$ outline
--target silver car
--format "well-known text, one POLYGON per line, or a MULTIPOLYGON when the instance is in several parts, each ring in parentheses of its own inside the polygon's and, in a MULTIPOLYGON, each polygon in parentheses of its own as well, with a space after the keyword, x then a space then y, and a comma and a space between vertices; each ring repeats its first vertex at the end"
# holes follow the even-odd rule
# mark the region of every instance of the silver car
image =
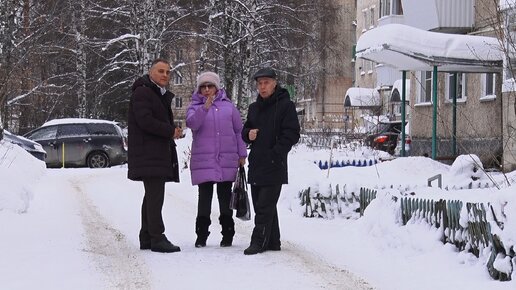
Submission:
POLYGON ((47 153, 45 160, 47 167, 79 167, 102 168, 122 164, 127 162, 127 144, 121 129, 116 122, 94 119, 67 118, 69 119, 57 119, 47 122, 40 127, 24 135, 25 137, 41 144, 47 153))

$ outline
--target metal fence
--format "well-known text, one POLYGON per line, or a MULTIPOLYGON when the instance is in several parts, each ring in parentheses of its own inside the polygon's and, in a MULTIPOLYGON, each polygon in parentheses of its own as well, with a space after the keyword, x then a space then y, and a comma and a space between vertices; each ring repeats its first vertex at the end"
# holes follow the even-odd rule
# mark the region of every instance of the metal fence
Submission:
POLYGON ((349 160, 332 160, 329 165, 327 160, 325 161, 319 160, 318 162, 314 161, 315 165, 316 163, 320 169, 336 168, 353 166, 354 167, 361 167, 372 166, 378 163, 377 159, 353 159, 349 160))
MULTIPOLYGON (((457 200, 436 200, 407 197, 398 198, 393 196, 393 200, 400 203, 401 211, 401 221, 404 226, 411 220, 423 220, 429 224, 443 230, 442 242, 454 244, 461 251, 468 251, 479 257, 483 250, 490 247, 491 252, 486 266, 491 277, 496 280, 505 281, 511 280, 511 273, 505 273, 495 269, 494 264, 498 255, 508 256, 513 261, 515 256, 513 247, 508 252, 499 237, 491 232, 491 225, 487 219, 487 210, 491 211, 497 226, 503 229, 503 223, 499 222, 490 204, 464 202, 457 200), (464 205, 468 217, 466 226, 461 224, 461 213, 464 205)), ((347 191, 345 186, 336 185, 334 190, 330 184, 330 193, 325 195, 318 192, 314 192, 309 188, 302 190, 299 194, 301 205, 305 207, 304 217, 310 217, 331 218, 336 215, 342 215, 345 211, 358 213, 363 216, 367 207, 377 196, 377 191, 373 189, 361 188, 359 195, 347 191)), ((516 265, 512 265, 513 272, 516 265)))
MULTIPOLYGON (((407 224, 409 220, 413 219, 424 220, 429 224, 437 228, 443 228, 442 243, 453 243, 460 251, 468 251, 479 257, 482 250, 491 247, 491 253, 487 265, 488 271, 492 278, 497 280, 504 281, 511 280, 511 273, 507 273, 501 272, 494 268, 494 262, 498 254, 511 257, 511 259, 515 257, 514 249, 511 254, 506 252, 504 247, 498 236, 492 234, 490 224, 487 220, 486 207, 483 203, 474 203, 464 202, 457 200, 432 200, 407 197, 400 198, 401 213, 403 225, 407 224), (460 222, 462 208, 465 204, 468 217, 467 226, 463 227, 460 222)), ((376 196, 376 191, 368 189, 361 188, 360 200, 360 211, 362 216, 365 209, 376 196)), ((494 215, 493 207, 488 204, 487 206, 494 215)), ((516 265, 512 265, 513 269, 516 265)))
POLYGON ((301 201, 301 205, 305 207, 304 216, 312 218, 315 217, 330 218, 343 213, 343 208, 349 209, 353 212, 358 212, 359 206, 359 197, 353 192, 346 192, 346 188, 342 186, 342 193, 338 185, 336 185, 334 193, 332 188, 330 185, 330 194, 327 196, 317 193, 312 192, 310 186, 305 190, 303 190, 298 194, 301 201))

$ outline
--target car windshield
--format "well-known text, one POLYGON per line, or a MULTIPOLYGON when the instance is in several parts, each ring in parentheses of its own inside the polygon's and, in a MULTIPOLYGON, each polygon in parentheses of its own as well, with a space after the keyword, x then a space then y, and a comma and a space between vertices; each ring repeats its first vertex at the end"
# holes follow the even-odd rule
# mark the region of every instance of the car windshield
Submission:
POLYGON ((401 123, 397 122, 393 123, 379 123, 378 126, 378 132, 381 133, 385 133, 389 132, 400 133, 401 131, 401 123))

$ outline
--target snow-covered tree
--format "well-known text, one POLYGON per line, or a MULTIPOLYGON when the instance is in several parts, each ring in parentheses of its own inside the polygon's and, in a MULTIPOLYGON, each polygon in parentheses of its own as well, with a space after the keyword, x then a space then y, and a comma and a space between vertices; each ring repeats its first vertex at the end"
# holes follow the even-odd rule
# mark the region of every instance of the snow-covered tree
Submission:
POLYGON ((198 35, 207 43, 202 49, 200 65, 203 69, 211 69, 220 72, 228 92, 233 98, 241 110, 247 107, 251 90, 250 86, 252 73, 258 68, 264 66, 273 66, 281 72, 285 72, 283 60, 290 59, 289 55, 302 50, 306 45, 307 40, 311 40, 308 23, 309 15, 314 11, 314 7, 306 1, 276 1, 264 0, 260 1, 246 0, 211 0, 205 7, 206 14, 201 17, 205 25, 204 31, 198 35))

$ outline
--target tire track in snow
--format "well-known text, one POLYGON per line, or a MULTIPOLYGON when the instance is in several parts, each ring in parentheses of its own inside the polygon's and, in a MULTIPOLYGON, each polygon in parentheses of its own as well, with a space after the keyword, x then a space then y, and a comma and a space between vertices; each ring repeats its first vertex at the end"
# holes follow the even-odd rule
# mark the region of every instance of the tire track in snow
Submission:
POLYGON ((311 274, 315 276, 319 276, 320 279, 326 283, 320 286, 324 289, 355 290, 370 290, 375 289, 366 282, 348 271, 329 264, 319 257, 307 250, 290 242, 282 242, 282 252, 290 253, 294 256, 285 255, 285 263, 291 263, 300 265, 306 269, 311 274))
MULTIPOLYGON (((330 264, 326 261, 301 246, 286 240, 282 240, 282 252, 267 252, 257 255, 257 257, 270 255, 271 259, 276 263, 290 266, 298 271, 301 275, 306 274, 312 276, 313 280, 317 282, 320 289, 357 290, 370 290, 374 289, 368 283, 346 270, 330 264)), ((245 222, 241 221, 234 217, 235 221, 235 239, 249 241, 253 230, 254 224, 253 220, 245 222)), ((175 210, 180 211, 182 215, 186 215, 185 212, 197 209, 195 205, 176 194, 166 193, 166 198, 173 199, 175 210)), ((212 214, 219 215, 218 211, 213 209, 212 214)), ((251 255, 249 258, 254 259, 251 255)))
POLYGON ((150 275, 144 261, 127 242, 124 234, 112 227, 100 213, 92 202, 82 190, 78 181, 71 180, 72 187, 75 189, 80 205, 80 214, 84 228, 88 244, 88 248, 83 250, 90 253, 96 266, 109 282, 110 284, 108 288, 127 289, 151 289, 150 275))

